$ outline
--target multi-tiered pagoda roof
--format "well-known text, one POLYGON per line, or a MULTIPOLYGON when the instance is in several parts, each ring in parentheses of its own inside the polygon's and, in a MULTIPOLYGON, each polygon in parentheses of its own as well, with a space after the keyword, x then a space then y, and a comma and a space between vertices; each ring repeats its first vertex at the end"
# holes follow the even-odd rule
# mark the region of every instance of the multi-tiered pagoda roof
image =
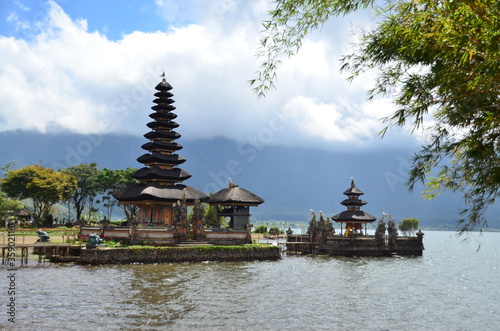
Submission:
POLYGON ((175 153, 184 147, 178 143, 174 141, 182 136, 174 130, 180 125, 173 121, 177 116, 173 111, 176 109, 172 104, 176 101, 172 100, 173 95, 170 91, 173 87, 164 79, 154 88, 158 91, 154 94, 157 98, 152 101, 156 104, 151 109, 155 111, 149 115, 153 120, 146 125, 152 130, 144 135, 150 141, 142 145, 142 148, 148 152, 136 160, 144 165, 131 176, 140 182, 114 194, 115 198, 123 203, 144 202, 149 203, 153 202, 172 203, 185 198, 188 203, 192 203, 197 199, 203 200, 209 198, 206 194, 194 188, 182 184, 182 182, 190 178, 191 174, 177 166, 187 160, 175 153))
POLYGON ((341 204, 347 207, 347 210, 340 213, 331 217, 336 223, 370 223, 375 221, 376 217, 366 212, 360 210, 361 206, 366 205, 367 202, 358 198, 365 193, 355 187, 354 179, 352 179, 350 188, 346 190, 343 194, 349 198, 342 201, 341 204))

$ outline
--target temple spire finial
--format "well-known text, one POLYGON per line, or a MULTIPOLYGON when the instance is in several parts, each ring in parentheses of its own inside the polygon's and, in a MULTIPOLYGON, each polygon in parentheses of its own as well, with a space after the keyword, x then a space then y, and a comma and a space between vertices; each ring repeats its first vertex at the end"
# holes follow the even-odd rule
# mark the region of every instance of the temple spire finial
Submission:
POLYGON ((354 177, 351 177, 351 188, 355 188, 355 186, 354 177))
POLYGON ((228 187, 230 188, 237 187, 239 186, 235 184, 232 180, 232 178, 229 178, 229 183, 228 187))
POLYGON ((162 82, 166 82, 166 80, 165 71, 163 71, 161 76, 159 77, 162 77, 162 82))

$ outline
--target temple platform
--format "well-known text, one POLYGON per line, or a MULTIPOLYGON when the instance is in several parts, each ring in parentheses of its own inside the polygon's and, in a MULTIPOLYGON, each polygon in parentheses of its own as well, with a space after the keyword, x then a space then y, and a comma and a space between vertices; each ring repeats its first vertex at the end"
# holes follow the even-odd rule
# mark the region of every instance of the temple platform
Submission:
POLYGON ((288 235, 285 244, 287 252, 303 254, 324 254, 334 256, 355 257, 353 256, 364 257, 380 257, 403 256, 422 256, 424 249, 422 235, 414 237, 397 237, 394 245, 389 245, 388 241, 382 244, 377 241, 375 236, 329 236, 324 240, 320 242, 312 242, 308 235, 288 235))

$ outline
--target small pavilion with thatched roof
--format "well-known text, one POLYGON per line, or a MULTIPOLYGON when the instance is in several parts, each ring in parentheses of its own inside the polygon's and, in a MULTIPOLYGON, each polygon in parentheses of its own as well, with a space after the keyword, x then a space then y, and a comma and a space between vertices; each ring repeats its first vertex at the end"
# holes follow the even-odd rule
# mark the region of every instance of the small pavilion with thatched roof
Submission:
POLYGON ((28 221, 28 222, 31 221, 33 213, 33 212, 24 206, 23 208, 13 215, 16 217, 21 220, 28 221))
POLYGON ((360 207, 367 204, 367 202, 358 198, 362 195, 365 194, 355 186, 354 178, 351 178, 351 187, 344 192, 343 194, 349 198, 342 201, 341 204, 347 207, 347 210, 331 217, 333 221, 341 224, 341 233, 342 231, 342 224, 345 224, 345 237, 355 232, 359 232, 362 233, 363 225, 365 225, 365 236, 367 233, 366 224, 373 223, 376 219, 376 217, 366 212, 360 210, 360 207))
POLYGON ((249 206, 257 206, 265 202, 262 198, 255 194, 234 184, 231 178, 228 187, 221 190, 212 195, 206 202, 211 205, 223 207, 218 212, 218 217, 227 217, 231 219, 229 223, 230 227, 236 230, 246 230, 249 225, 249 220, 251 216, 249 206))

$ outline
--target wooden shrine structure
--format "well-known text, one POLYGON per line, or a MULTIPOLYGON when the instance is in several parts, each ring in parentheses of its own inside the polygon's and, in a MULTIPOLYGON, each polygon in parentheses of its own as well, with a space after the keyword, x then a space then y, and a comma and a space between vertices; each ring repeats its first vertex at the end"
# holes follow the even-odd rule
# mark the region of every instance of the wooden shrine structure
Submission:
POLYGON ((362 235, 364 225, 365 235, 367 234, 367 229, 366 225, 373 223, 376 219, 376 217, 368 213, 360 210, 361 206, 366 205, 366 201, 359 199, 360 196, 364 194, 362 191, 355 187, 355 183, 353 178, 351 178, 351 187, 344 192, 343 194, 349 198, 342 201, 341 204, 347 207, 347 210, 333 216, 332 219, 337 223, 341 223, 341 234, 342 232, 342 225, 345 225, 345 236, 349 236, 350 234, 355 232, 362 235))
POLYGON ((167 245, 176 245, 189 243, 230 245, 251 243, 251 232, 249 207, 261 204, 265 201, 256 195, 231 183, 228 188, 214 194, 211 198, 201 191, 182 183, 192 176, 178 166, 187 161, 176 153, 184 148, 175 141, 182 136, 174 130, 180 126, 174 120, 177 116, 174 112, 172 87, 164 77, 156 87, 153 111, 149 116, 153 120, 146 125, 152 130, 144 135, 149 141, 141 146, 147 153, 136 159, 144 166, 131 175, 139 182, 112 194, 122 204, 138 207, 139 211, 135 219, 126 227, 117 227, 109 226, 109 221, 98 226, 90 226, 82 227, 82 234, 98 234, 117 241, 138 244, 167 245), (204 225, 204 211, 201 202, 207 202, 221 207, 218 216, 230 217, 230 227, 219 227, 207 229, 204 225), (188 221, 188 206, 193 206, 193 219, 188 221))
MULTIPOLYGON (((424 249, 423 242, 423 234, 420 230, 415 237, 401 237, 397 235, 397 231, 390 231, 386 234, 386 229, 384 221, 385 212, 374 235, 368 235, 367 226, 375 221, 376 217, 361 210, 361 206, 366 205, 367 202, 358 198, 365 193, 358 189, 352 179, 350 188, 343 193, 347 198, 340 203, 348 209, 330 218, 341 225, 340 234, 336 235, 326 225, 330 224, 327 217, 326 221, 321 217, 319 226, 317 231, 302 235, 287 234, 286 245, 288 251, 292 253, 307 254, 328 254, 334 256, 373 256, 377 257, 388 256, 421 256, 424 249)), ((395 228, 394 224, 390 221, 390 227, 395 228)), ((316 222, 314 217, 310 224, 316 222)))
POLYGON ((228 187, 221 190, 212 195, 207 201, 208 204, 216 206, 220 208, 217 214, 218 217, 226 217, 230 219, 229 223, 229 227, 236 230, 246 230, 250 226, 250 206, 257 206, 265 202, 262 198, 255 194, 234 184, 231 178, 228 187))

